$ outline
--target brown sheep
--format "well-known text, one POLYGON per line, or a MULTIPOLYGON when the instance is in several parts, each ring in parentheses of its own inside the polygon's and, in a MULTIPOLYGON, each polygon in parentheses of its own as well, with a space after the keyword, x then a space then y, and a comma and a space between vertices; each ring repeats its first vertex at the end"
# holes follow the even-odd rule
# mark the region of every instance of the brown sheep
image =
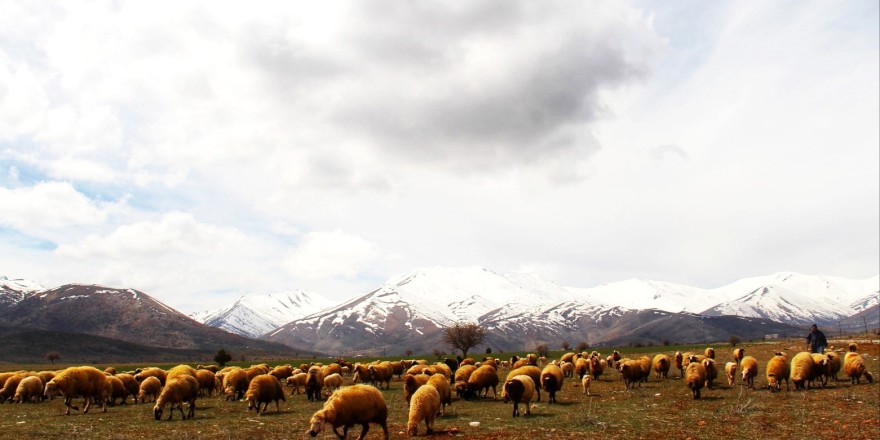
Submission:
POLYGON ((275 377, 280 381, 286 381, 287 378, 293 375, 293 369, 291 365, 280 365, 282 366, 277 366, 273 368, 271 372, 269 373, 275 377))
POLYGON ((814 376, 810 381, 810 385, 813 386, 813 381, 818 380, 821 387, 826 387, 828 380, 832 375, 832 368, 831 361, 826 354, 816 353, 812 353, 811 356, 814 363, 814 376))
POLYGON ((714 348, 710 347, 709 347, 705 349, 704 354, 705 357, 710 359, 714 359, 715 357, 715 352, 714 348))
POLYGON ((34 403, 42 399, 43 385, 42 381, 38 376, 35 375, 26 377, 19 382, 12 400, 15 403, 34 403))
POLYGON ((858 352, 858 344, 855 342, 851 342, 848 344, 848 348, 849 352, 858 352))
POLYGON ((717 366, 713 358, 707 358, 702 361, 706 371, 706 388, 713 389, 714 385, 714 381, 716 380, 718 375, 718 371, 717 366))
POLYGON ((154 416, 156 420, 161 420, 164 408, 167 404, 171 405, 168 420, 172 419, 175 408, 179 409, 184 420, 195 417, 196 400, 199 392, 199 384, 196 378, 191 375, 184 373, 180 373, 168 379, 159 396, 154 407, 154 416), (188 403, 188 412, 185 414, 183 410, 183 402, 188 403))
MULTIPOLYGON (((369 365, 358 363, 354 365, 354 370, 353 383, 356 384, 360 382, 367 383, 373 383, 372 374, 369 369, 369 365)), ((413 373, 416 374, 421 373, 421 365, 419 368, 419 373, 413 373)))
POLYGON ((679 371, 679 377, 684 377, 684 358, 683 354, 679 351, 678 350, 675 354, 674 358, 675 366, 679 371))
POLYGON ((526 375, 518 375, 506 381, 503 387, 504 391, 504 399, 505 403, 509 400, 513 400, 513 417, 519 417, 519 404, 524 402, 526 415, 530 415, 530 403, 536 388, 535 383, 532 378, 526 375))
POLYGON ((106 404, 105 397, 107 376, 102 371, 90 366, 81 367, 70 367, 56 374, 56 376, 45 385, 44 396, 49 398, 60 394, 64 399, 64 403, 66 407, 66 414, 70 415, 70 409, 79 411, 78 407, 71 405, 71 400, 76 397, 84 397, 85 401, 82 413, 87 413, 92 400, 101 403, 102 412, 106 412, 106 404))
POLYGON ((276 412, 280 412, 279 400, 286 401, 281 383, 274 375, 268 374, 263 374, 255 377, 250 383, 247 391, 245 394, 245 399, 248 405, 248 410, 252 409, 258 414, 265 413, 270 402, 274 401, 276 405, 276 412), (260 409, 261 404, 263 404, 262 412, 260 409))
MULTIPOLYGON (((540 403, 540 394, 541 390, 540 386, 541 380, 541 374, 542 370, 536 366, 531 365, 527 365, 517 369, 511 370, 506 377, 505 382, 510 380, 517 375, 526 375, 530 377, 536 385, 535 389, 536 395, 536 401, 540 403)), ((505 398, 503 386, 502 388, 502 398, 505 398)))
POLYGON ((154 376, 149 376, 140 383, 138 394, 138 399, 142 402, 155 401, 161 393, 162 385, 158 378, 154 376))
POLYGON ((572 377, 574 373, 574 364, 570 362, 564 362, 559 365, 559 366, 563 373, 563 377, 566 378, 572 377))
POLYGON ((735 362, 740 363, 741 363, 742 360, 745 354, 745 349, 743 348, 737 348, 733 350, 733 358, 735 362))
POLYGON ((830 362, 830 370, 831 374, 830 378, 835 382, 839 381, 838 380, 838 374, 841 369, 842 363, 840 355, 836 352, 832 351, 829 351, 825 353, 828 358, 830 362))
POLYGON ((597 356, 590 358, 589 363, 589 373, 594 379, 599 380, 604 371, 608 364, 606 360, 602 360, 597 356))
POLYGON ((167 373, 163 370, 159 368, 155 367, 150 367, 142 370, 133 376, 138 382, 142 382, 145 378, 153 376, 158 378, 161 385, 165 385, 167 377, 167 373))
POLYGON ((584 395, 589 396, 590 394, 590 388, 592 380, 592 377, 589 375, 585 375, 582 379, 582 383, 583 393, 584 395))
POLYGON ((685 381, 686 385, 692 392, 694 399, 700 399, 701 395, 701 390, 706 381, 706 373, 705 364, 698 362, 691 362, 688 366, 685 373, 685 381))
POLYGON ((208 369, 195 369, 195 377, 199 383, 200 389, 200 393, 203 393, 210 397, 216 387, 216 377, 214 373, 208 369))
POLYGON ((128 394, 132 396, 134 403, 137 404, 139 400, 138 394, 139 394, 140 385, 138 383, 135 379, 133 375, 126 373, 119 373, 114 376, 121 380, 128 394))
POLYGON ((786 356, 778 354, 769 360, 766 369, 766 376, 768 383, 768 388, 773 392, 781 390, 781 382, 784 380, 786 384, 786 390, 789 390, 789 377, 791 368, 788 360, 786 356))
POLYGON ((216 365, 197 365, 196 369, 199 370, 205 370, 210 371, 215 374, 220 370, 218 366, 216 365))
POLYGON ((464 398, 480 397, 482 390, 482 397, 486 398, 490 387, 493 392, 493 400, 497 400, 497 386, 499 381, 496 369, 490 365, 483 365, 475 370, 469 377, 464 393, 464 398))
POLYGON ((333 391, 342 387, 344 380, 342 376, 338 373, 333 373, 324 377, 323 381, 324 383, 324 392, 328 395, 332 394, 333 391))
POLYGON ((394 374, 392 366, 390 362, 385 361, 377 364, 371 365, 368 367, 371 373, 374 382, 376 382, 378 387, 382 389, 382 383, 386 383, 384 389, 390 389, 390 384, 394 374))
POLYGON ((671 366, 671 360, 668 355, 664 354, 657 354, 653 359, 653 369, 657 378, 668 378, 668 372, 671 366))
POLYGON ((321 373, 321 368, 318 366, 313 366, 308 369, 305 387, 306 394, 309 401, 316 401, 321 400, 321 392, 323 388, 323 377, 321 373))
POLYGON ((581 357, 575 360, 575 374, 580 378, 589 373, 589 368, 590 362, 587 358, 581 357))
POLYGON ((636 384, 640 385, 643 380, 650 373, 645 371, 641 362, 633 360, 621 360, 618 366, 618 370, 621 374, 621 377, 625 384, 625 389, 634 389, 636 384))
POLYGON ((307 377, 307 373, 297 373, 290 377, 288 377, 286 383, 293 388, 291 391, 291 396, 295 394, 300 394, 300 387, 305 387, 307 377))
POLYGON ((740 367, 742 378, 743 383, 748 386, 748 388, 754 389, 754 380, 758 373, 758 364, 757 359, 752 356, 744 356, 740 363, 740 367))
POLYGON ((728 386, 734 386, 738 367, 736 362, 727 362, 725 365, 725 371, 728 381, 728 386))
POLYGON ((417 389, 426 384, 429 380, 430 376, 423 374, 409 375, 409 374, 404 377, 404 387, 403 393, 404 399, 409 406, 410 399, 417 389))
POLYGON ((817 375, 815 369, 815 365, 810 352, 800 352, 793 357, 791 363, 790 377, 789 378, 795 386, 795 390, 803 390, 808 387, 807 382, 813 380, 817 375))
POLYGON ((105 386, 106 401, 109 406, 115 406, 116 402, 116 399, 121 399, 121 404, 127 404, 126 401, 128 395, 128 391, 120 378, 109 374, 106 379, 105 386))
POLYGON ((870 372, 867 371, 866 363, 860 354, 854 351, 851 351, 844 356, 844 374, 850 378, 852 384, 859 384, 862 376, 866 378, 869 383, 873 383, 873 377, 870 372))
POLYGON ((340 374, 341 376, 342 371, 341 366, 337 363, 332 363, 321 367, 322 378, 328 376, 332 374, 340 374))
POLYGON ((457 369, 455 373, 454 384, 456 391, 457 396, 462 397, 466 387, 467 382, 471 374, 478 368, 473 365, 462 365, 457 369))
POLYGON ((230 400, 236 401, 242 399, 248 387, 249 383, 247 375, 245 370, 240 368, 235 368, 228 371, 223 375, 223 383, 222 385, 225 396, 225 400, 229 401, 230 400))
POLYGON ((8 401, 12 401, 18 386, 23 379, 35 375, 31 372, 21 372, 13 375, 7 379, 0 390, 0 403, 8 401))
POLYGON ((407 429, 407 433, 411 436, 416 436, 418 433, 418 426, 420 422, 424 420, 427 430, 427 434, 433 433, 433 424, 437 413, 439 412, 441 405, 439 392, 433 386, 422 386, 416 390, 412 396, 408 414, 407 429))
POLYGON ((310 420, 310 427, 307 433, 315 437, 322 431, 325 425, 329 424, 336 435, 341 439, 346 438, 349 429, 358 423, 363 427, 359 439, 364 439, 369 429, 369 423, 377 423, 382 427, 385 439, 388 440, 387 417, 388 411, 386 403, 380 391, 374 387, 356 384, 336 391, 324 404, 322 409, 314 413, 310 420), (341 434, 337 430, 340 426, 344 427, 341 434))
POLYGON ((451 386, 448 380, 444 374, 439 373, 431 376, 426 384, 428 386, 432 386, 436 388, 440 396, 441 405, 440 414, 444 414, 446 406, 452 404, 451 391, 451 386))
POLYGON ((542 370, 540 379, 541 387, 544 391, 548 393, 548 403, 552 404, 557 402, 556 397, 557 392, 562 389, 563 383, 563 374, 560 368, 551 364, 549 364, 542 370))
POLYGON ((432 366, 434 370, 434 374, 438 373, 442 374, 446 377, 447 381, 451 381, 453 377, 453 372, 449 365, 442 363, 437 363, 432 366))

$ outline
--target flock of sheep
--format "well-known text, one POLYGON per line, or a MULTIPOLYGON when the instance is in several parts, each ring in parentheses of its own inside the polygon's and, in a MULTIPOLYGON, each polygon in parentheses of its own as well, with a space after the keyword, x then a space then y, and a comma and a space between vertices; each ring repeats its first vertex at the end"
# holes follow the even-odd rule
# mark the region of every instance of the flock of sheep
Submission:
MULTIPOLYGON (((492 390, 492 399, 496 400, 499 384, 503 401, 513 403, 512 416, 519 417, 521 404, 528 416, 532 400, 541 401, 541 391, 547 393, 547 402, 553 405, 566 377, 578 377, 585 395, 590 395, 590 384, 604 374, 606 369, 617 369, 626 390, 639 386, 653 373, 658 378, 666 378, 674 366, 695 399, 699 399, 702 387, 712 388, 722 369, 731 387, 740 376, 744 387, 754 388, 759 371, 758 361, 740 348, 733 351, 733 362, 715 364, 715 349, 707 348, 703 354, 677 352, 674 356, 662 354, 634 359, 622 358, 617 351, 604 358, 598 353, 567 353, 555 361, 530 354, 521 359, 515 356, 509 360, 487 358, 479 362, 470 358, 460 361, 450 359, 432 364, 425 360, 379 361, 353 365, 341 359, 330 364, 281 365, 273 368, 263 363, 248 368, 180 365, 167 370, 153 367, 118 373, 111 367, 103 371, 89 366, 72 367, 59 371, 0 373, 0 402, 37 402, 58 396, 63 397, 67 415, 80 409, 72 404, 73 398, 84 398, 83 413, 93 404, 100 405, 104 412, 119 400, 124 404, 130 395, 135 402, 154 402, 154 418, 160 420, 169 404, 168 419, 178 410, 184 420, 195 416, 197 397, 218 392, 233 401, 245 400, 248 410, 265 413, 272 401, 280 412, 279 401, 285 401, 284 385, 291 387, 290 396, 305 393, 309 402, 326 399, 322 408, 312 415, 307 433, 316 437, 327 425, 342 439, 354 425, 362 425, 361 439, 368 432, 370 423, 378 424, 388 439, 388 408, 380 389, 390 389, 394 375, 401 379, 404 398, 408 405, 407 434, 417 435, 422 422, 431 434, 435 417, 443 414, 454 393, 461 399, 485 399, 492 390), (350 376, 353 385, 344 386, 344 376, 350 376), (499 381, 500 371, 507 371, 506 380, 499 381)), ((791 381, 797 390, 812 386, 825 386, 830 379, 836 381, 840 370, 856 384, 864 377, 871 383, 873 378, 854 342, 842 358, 835 350, 822 354, 800 352, 790 360, 779 352, 768 361, 764 370, 769 390, 779 391, 784 380, 787 390, 791 381)))

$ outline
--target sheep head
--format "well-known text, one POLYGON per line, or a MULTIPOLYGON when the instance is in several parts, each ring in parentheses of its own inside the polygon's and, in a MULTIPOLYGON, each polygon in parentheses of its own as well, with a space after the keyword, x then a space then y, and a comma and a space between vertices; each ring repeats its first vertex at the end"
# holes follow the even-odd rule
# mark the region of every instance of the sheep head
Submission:
POLYGON ((155 420, 161 420, 161 419, 163 412, 163 407, 160 407, 158 404, 154 406, 154 414, 155 420))
POLYGON ((56 396, 60 394, 60 390, 58 388, 57 384, 54 380, 47 382, 44 392, 44 396, 47 397, 51 397, 56 396))
POLYGON ((310 428, 306 433, 312 435, 310 436, 315 437, 322 431, 325 420, 323 416, 324 415, 319 412, 313 415, 310 420, 310 428))

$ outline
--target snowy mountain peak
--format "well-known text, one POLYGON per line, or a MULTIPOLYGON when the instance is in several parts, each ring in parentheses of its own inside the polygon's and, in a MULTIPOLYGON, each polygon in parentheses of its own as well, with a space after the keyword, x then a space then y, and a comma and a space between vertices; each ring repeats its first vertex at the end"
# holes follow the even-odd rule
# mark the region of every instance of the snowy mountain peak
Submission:
POLYGON ((288 322, 308 315, 332 305, 332 301, 313 292, 302 290, 295 290, 290 292, 258 295, 247 295, 240 297, 231 304, 214 310, 194 313, 189 316, 194 320, 238 334, 251 337, 257 337, 283 325, 288 322))

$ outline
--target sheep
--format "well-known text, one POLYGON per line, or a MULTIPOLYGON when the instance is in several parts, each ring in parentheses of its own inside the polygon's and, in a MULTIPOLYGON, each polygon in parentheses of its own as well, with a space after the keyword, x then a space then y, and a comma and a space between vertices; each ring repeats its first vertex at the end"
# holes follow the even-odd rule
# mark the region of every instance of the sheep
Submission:
POLYGON ((271 372, 269 373, 275 377, 280 381, 285 381, 289 377, 293 375, 293 369, 291 365, 280 365, 282 366, 277 366, 273 368, 271 372))
POLYGON ((162 385, 164 386, 166 382, 167 376, 166 372, 160 368, 154 367, 150 367, 142 370, 134 375, 135 379, 139 382, 141 382, 148 377, 157 377, 162 385))
POLYGON ((456 390, 456 394, 461 398, 466 386, 467 382, 470 376, 476 369, 476 367, 472 365, 461 365, 456 371, 454 379, 454 386, 456 390))
POLYGON ((321 394, 323 386, 323 377, 321 374, 321 368, 317 366, 311 366, 308 371, 305 386, 305 392, 309 401, 316 401, 321 399, 321 394))
POLYGON ((225 400, 229 401, 230 400, 236 401, 242 399, 248 387, 249 383, 247 375, 245 370, 240 368, 235 368, 226 372, 223 376, 223 381, 222 385, 225 396, 225 400))
POLYGON ((255 365, 251 366, 244 370, 247 377, 248 383, 254 378, 259 375, 267 374, 272 370, 265 365, 255 365))
POLYGON ((513 412, 512 417, 517 417, 520 415, 519 410, 519 403, 525 403, 525 414, 530 416, 530 404, 536 388, 535 383, 529 375, 516 375, 506 381, 503 387, 504 393, 504 400, 505 404, 509 400, 513 400, 513 412))
POLYGON ((581 357, 575 360, 575 374, 577 374, 578 378, 582 378, 589 373, 590 362, 586 357, 581 357))
POLYGON ((373 380, 378 383, 378 387, 382 389, 382 382, 386 383, 384 389, 390 389, 390 383, 394 374, 393 368, 390 362, 386 361, 371 365, 368 367, 371 373, 373 380))
POLYGON ((297 373, 290 377, 288 377, 286 382, 288 386, 292 386, 291 396, 295 394, 300 394, 300 387, 305 387, 307 377, 307 373, 297 373))
POLYGON ((813 369, 814 371, 814 375, 809 384, 812 385, 812 381, 817 379, 822 387, 826 386, 829 378, 832 376, 832 366, 830 360, 826 354, 816 353, 812 353, 811 356, 814 363, 813 369))
POLYGON ((108 405, 115 406, 117 398, 121 399, 121 404, 126 404, 126 399, 128 395, 128 391, 121 379, 113 375, 108 375, 105 384, 106 395, 105 397, 108 405))
POLYGON ((340 374, 341 376, 342 370, 341 366, 337 363, 332 363, 321 367, 322 377, 326 377, 332 374, 340 374))
POLYGON ((441 402, 439 393, 436 388, 429 386, 424 386, 417 389, 413 395, 409 407, 407 427, 407 433, 412 436, 418 435, 418 425, 423 419, 427 429, 427 434, 432 434, 434 420, 441 407, 441 402))
POLYGON ((139 399, 138 396, 140 387, 138 383, 135 379, 133 375, 126 373, 119 373, 114 376, 121 380, 128 394, 132 396, 135 404, 137 404, 139 399))
POLYGON ((686 385, 692 392, 694 400, 701 398, 701 389, 706 381, 706 373, 705 364, 698 362, 691 362, 688 366, 685 373, 685 381, 686 385))
MULTIPOLYGON (((505 382, 510 380, 517 375, 526 375, 530 377, 536 385, 535 389, 536 395, 536 401, 540 403, 540 394, 541 390, 540 386, 541 380, 541 374, 542 370, 536 366, 531 365, 527 365, 517 369, 511 370, 506 377, 505 382)), ((502 398, 505 397, 503 386, 502 389, 502 398)))
POLYGON ((253 409, 258 415, 266 412, 269 404, 272 400, 276 405, 276 412, 280 412, 279 400, 286 401, 281 383, 274 375, 269 374, 257 375, 251 382, 245 395, 245 400, 248 405, 248 410, 253 409), (261 404, 263 404, 262 412, 260 409, 261 404))
MULTIPOLYGON (((452 368, 448 365, 444 363, 437 363, 432 366, 435 374, 439 373, 444 375, 447 380, 451 380, 453 376, 453 372, 452 368)), ((489 363, 494 366, 494 363, 489 363)))
POLYGON ((404 399, 409 406, 410 399, 417 389, 426 384, 431 376, 423 374, 417 374, 415 375, 406 375, 404 378, 404 389, 403 393, 404 399))
POLYGON ((146 378, 140 383, 138 395, 138 399, 142 402, 147 402, 149 397, 150 401, 155 401, 161 392, 162 385, 157 377, 152 376, 146 378))
POLYGON ((858 344, 855 342, 851 342, 848 344, 848 348, 849 352, 858 352, 858 344))
POLYGON ((588 396, 590 395, 590 391, 589 391, 592 379, 593 378, 589 375, 584 375, 582 379, 582 383, 583 393, 584 395, 588 396))
POLYGON ((13 399, 13 403, 35 403, 41 399, 43 390, 43 383, 39 376, 34 375, 26 377, 20 381, 16 389, 13 399))
POLYGON ((92 399, 101 403, 102 412, 107 412, 105 398, 107 377, 102 371, 90 366, 81 367, 70 367, 56 374, 56 376, 45 385, 44 396, 49 398, 60 394, 64 399, 64 403, 66 407, 66 415, 70 414, 71 409, 79 411, 78 407, 71 405, 71 400, 79 395, 85 398, 83 414, 87 413, 92 399))
POLYGON ((676 368, 679 370, 679 377, 684 377, 684 366, 683 364, 684 358, 683 354, 679 351, 677 351, 674 356, 674 360, 676 368))
POLYGON ((640 384, 644 377, 649 374, 644 371, 642 363, 634 360, 621 360, 618 366, 618 369, 621 374, 621 377, 625 384, 625 389, 633 389, 636 383, 640 384))
POLYGON ((497 400, 497 386, 499 382, 497 372, 491 365, 485 365, 476 369, 469 377, 463 395, 464 398, 469 398, 475 396, 479 397, 482 390, 482 397, 487 397, 489 388, 493 390, 493 400, 497 400))
POLYGON ((341 387, 344 381, 342 376, 338 373, 333 373, 323 378, 325 391, 329 395, 335 390, 341 387))
POLYGON ((866 378, 869 383, 873 383, 873 377, 870 372, 867 371, 866 364, 864 360, 860 354, 852 350, 851 352, 847 353, 844 359, 844 374, 850 378, 852 384, 859 384, 862 376, 866 378))
POLYGON ((786 390, 789 390, 789 377, 791 368, 788 360, 786 356, 781 354, 777 354, 769 360, 766 369, 766 376, 768 384, 768 388, 773 392, 781 390, 781 382, 784 380, 786 384, 786 390))
POLYGON ((20 382, 25 378, 35 375, 31 372, 21 372, 13 375, 7 379, 0 390, 0 403, 13 400, 15 393, 20 382))
POLYGON ((105 373, 109 376, 115 376, 117 373, 116 369, 113 367, 106 367, 104 370, 105 373))
MULTIPOLYGON (((56 374, 56 372, 52 371, 41 371, 35 374, 40 378, 44 385, 54 378, 56 374)), ((4 383, 2 379, 0 379, 0 383, 4 383)))
POLYGON ((813 380, 816 375, 814 362, 810 352, 800 352, 793 357, 791 363, 790 376, 789 378, 795 386, 795 390, 802 390, 807 388, 807 382, 813 380))
POLYGON ((733 356, 734 362, 741 363, 742 360, 745 354, 745 349, 743 348, 737 348, 733 350, 733 356))
POLYGON ((172 419, 175 408, 179 409, 183 419, 194 418, 195 414, 196 402, 199 390, 199 384, 196 378, 188 374, 178 374, 173 377, 168 379, 157 400, 153 409, 155 420, 161 420, 164 408, 167 404, 171 405, 168 420, 172 419), (188 412, 184 415, 183 406, 184 401, 188 403, 188 412))
POLYGON ((220 370, 218 366, 214 365, 197 365, 196 369, 199 370, 205 370, 210 371, 215 374, 220 370))
POLYGON ((642 381, 647 381, 652 369, 652 359, 647 356, 642 356, 635 360, 642 364, 643 375, 642 381))
POLYGON ((601 359, 597 356, 595 357, 591 357, 589 363, 589 374, 598 381, 608 364, 606 360, 601 359))
MULTIPOLYGON (((353 383, 357 384, 359 381, 365 383, 372 382, 372 374, 369 369, 369 365, 363 364, 358 363, 354 365, 354 370, 353 383)), ((419 374, 421 371, 421 367, 419 367, 419 374)), ((417 372, 412 374, 418 374, 417 372)))
POLYGON ((388 411, 386 403, 380 391, 374 387, 356 384, 352 386, 337 390, 324 404, 322 409, 315 412, 310 419, 310 427, 307 433, 315 437, 321 432, 325 424, 329 424, 336 435, 340 438, 346 438, 349 429, 356 424, 362 425, 363 429, 358 439, 363 440, 368 432, 370 423, 378 423, 384 431, 384 439, 388 439, 387 417, 388 411), (341 434, 336 430, 342 425, 343 429, 341 434))
POLYGON ((653 359, 653 367, 655 374, 657 378, 668 378, 668 372, 671 366, 671 361, 668 355, 664 354, 657 354, 653 359))
POLYGON ((214 373, 208 369, 195 369, 195 376, 200 386, 200 392, 203 392, 209 396, 213 393, 213 391, 216 387, 216 377, 214 373))
POLYGON ((735 383, 735 380, 738 366, 736 362, 727 362, 725 365, 725 372, 727 376, 728 381, 728 385, 732 387, 735 383))
POLYGON ((614 363, 620 361, 621 357, 620 353, 616 350, 611 354, 611 358, 614 363))
POLYGON ((715 379, 717 379, 718 373, 717 367, 713 358, 707 358, 702 361, 706 371, 706 387, 709 389, 713 389, 715 379))
POLYGON ((715 352, 714 348, 710 347, 707 347, 704 352, 704 356, 707 358, 714 359, 715 357, 715 352))
POLYGON ((548 365, 542 370, 540 380, 541 388, 548 393, 548 403, 552 404, 557 402, 556 397, 556 393, 562 389, 563 383, 563 377, 562 370, 558 367, 554 365, 548 365))
POLYGON ((829 351, 825 353, 829 360, 830 366, 830 377, 834 382, 838 382, 838 374, 841 368, 842 364, 840 355, 836 352, 832 351, 829 351))
POLYGON ((758 364, 757 359, 752 356, 744 356, 740 362, 740 366, 742 381, 749 389, 754 389, 754 380, 758 373, 758 364))
POLYGON ((451 386, 448 380, 444 374, 438 373, 430 376, 426 385, 436 388, 440 396, 441 405, 440 412, 441 415, 445 413, 446 406, 452 404, 451 393, 451 386))

